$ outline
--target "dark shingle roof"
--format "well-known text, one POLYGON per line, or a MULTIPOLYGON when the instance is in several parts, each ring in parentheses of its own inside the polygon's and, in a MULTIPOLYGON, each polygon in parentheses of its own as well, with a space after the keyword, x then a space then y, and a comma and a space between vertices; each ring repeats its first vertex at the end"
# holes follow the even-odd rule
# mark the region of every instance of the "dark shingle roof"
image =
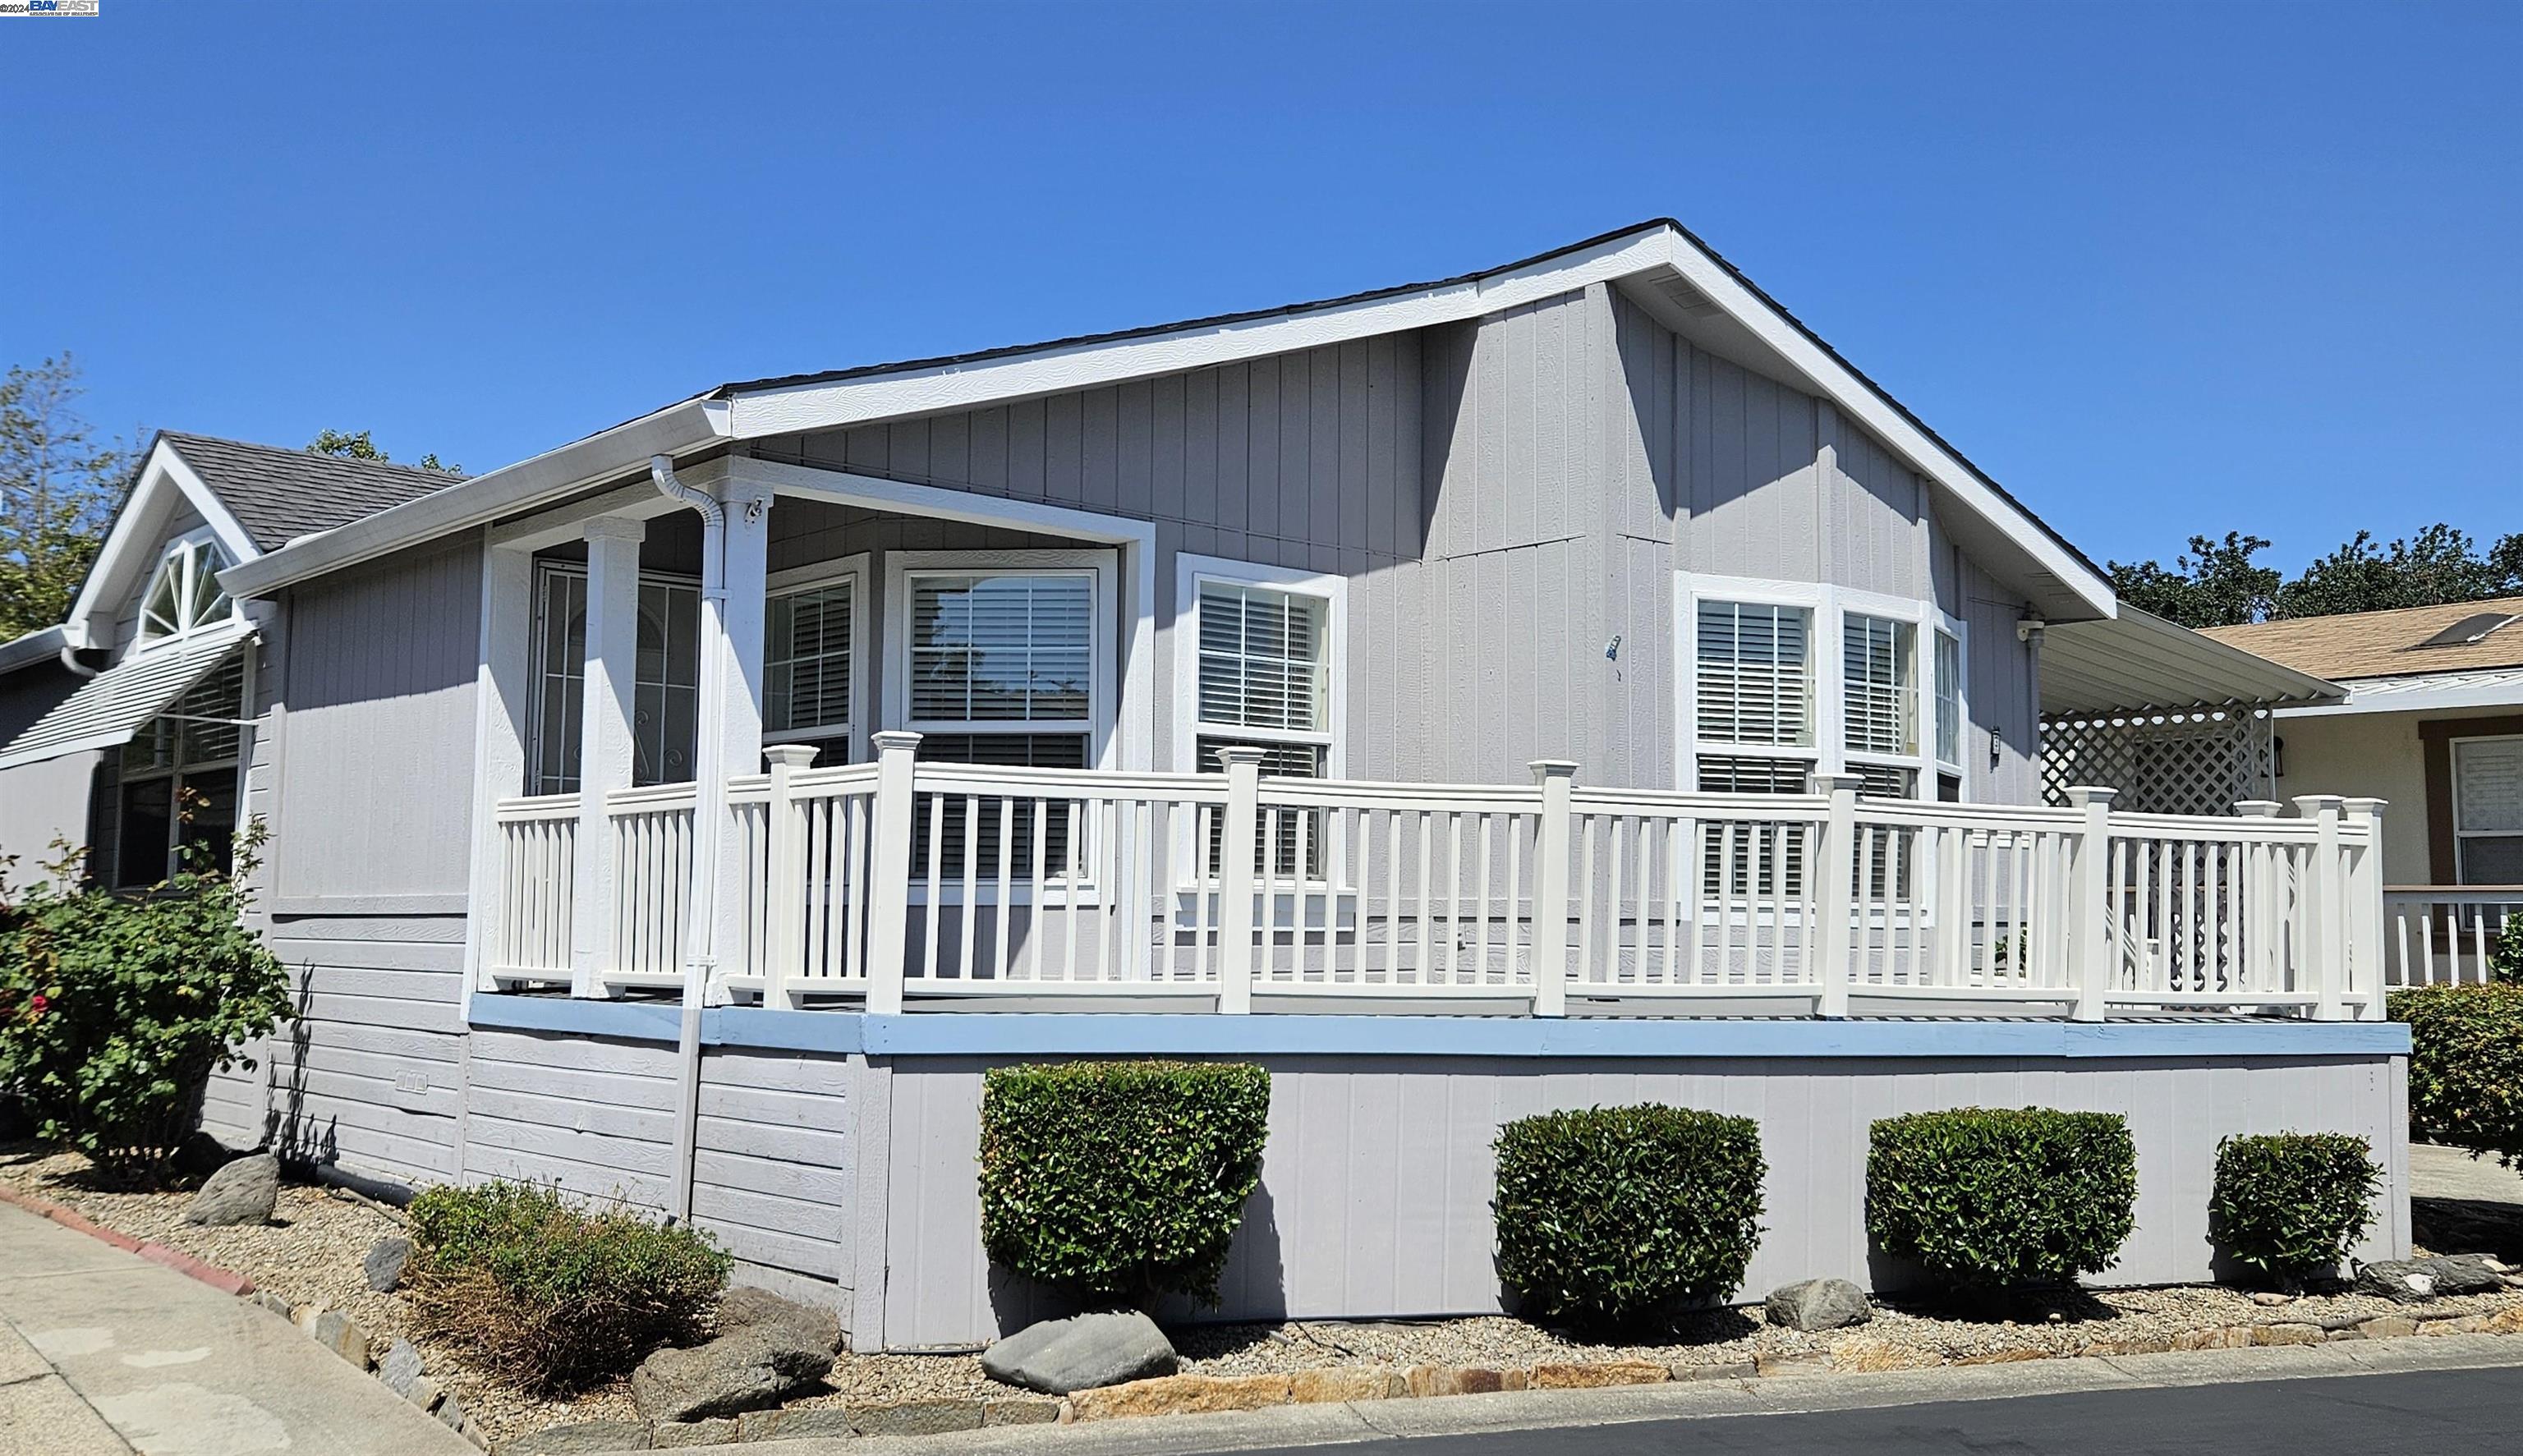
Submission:
POLYGON ((286 447, 246 443, 168 431, 162 435, 231 511, 261 550, 273 551, 294 538, 338 527, 463 480, 462 475, 405 465, 314 454, 286 447))

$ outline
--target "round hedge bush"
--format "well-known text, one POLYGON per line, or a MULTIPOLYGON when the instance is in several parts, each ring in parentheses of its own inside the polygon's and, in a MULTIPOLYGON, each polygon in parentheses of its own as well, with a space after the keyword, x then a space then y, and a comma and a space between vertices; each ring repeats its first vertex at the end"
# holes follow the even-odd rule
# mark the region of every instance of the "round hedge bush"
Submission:
POLYGON ((2389 1015, 2409 1025, 2412 1045, 2408 1062, 2410 1138, 2494 1154, 2509 1166, 2523 1166, 2523 985, 2433 985, 2395 991, 2389 997, 2389 1015))
POLYGON ((2369 1141, 2350 1134, 2282 1134, 2228 1137, 2219 1144, 2211 1202, 2211 1236, 2239 1263, 2269 1280, 2284 1281, 2334 1271, 2371 1222, 2371 1198, 2382 1183, 2383 1170, 2371 1161, 2369 1141))
POLYGON ((1757 1125, 1750 1119, 1656 1104, 1561 1111, 1507 1123, 1497 1140, 1499 1267, 1506 1285, 1546 1317, 1616 1328, 1664 1315, 1689 1303, 1727 1299, 1739 1286, 1761 1231, 1763 1163, 1757 1125))
POLYGON ((1148 1061, 1081 1061, 993 1068, 984 1075, 979 1156, 983 1245, 990 1258, 1021 1275, 1092 1298, 1142 1300, 1169 1292, 1212 1300, 1246 1200, 1257 1187, 1267 1128, 1270 1083, 1266 1069, 1249 1064, 1148 1061))
POLYGON ((1867 1172, 1867 1230, 1883 1252, 1916 1262, 1948 1287, 1976 1292, 2064 1283, 2110 1268, 2132 1228, 2136 1187, 2134 1146, 2123 1116, 2108 1113, 1971 1108, 1909 1114, 1873 1123, 1867 1172))

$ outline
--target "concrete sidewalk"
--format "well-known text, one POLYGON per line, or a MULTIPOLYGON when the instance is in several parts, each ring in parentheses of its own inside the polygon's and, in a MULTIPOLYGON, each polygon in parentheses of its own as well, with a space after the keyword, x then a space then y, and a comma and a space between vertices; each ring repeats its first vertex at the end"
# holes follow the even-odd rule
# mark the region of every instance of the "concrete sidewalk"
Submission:
POLYGON ((326 1456, 477 1456, 470 1444, 264 1309, 17 1208, 0 1204, 0 1456, 241 1456, 283 1450, 326 1456))

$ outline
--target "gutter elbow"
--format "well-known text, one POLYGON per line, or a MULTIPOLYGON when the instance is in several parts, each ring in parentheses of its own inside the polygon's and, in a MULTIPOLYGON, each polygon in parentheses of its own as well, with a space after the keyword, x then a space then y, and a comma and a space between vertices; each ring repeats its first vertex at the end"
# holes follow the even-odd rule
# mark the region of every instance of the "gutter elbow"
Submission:
POLYGON ((723 526, 725 518, 719 502, 705 492, 682 482, 677 475, 672 458, 664 454, 651 456, 650 465, 652 481, 660 493, 689 506, 700 514, 706 525, 713 528, 723 526))
POLYGON ((75 677, 85 680, 97 677, 99 670, 85 665, 78 660, 76 647, 66 645, 59 650, 58 658, 62 666, 75 677))

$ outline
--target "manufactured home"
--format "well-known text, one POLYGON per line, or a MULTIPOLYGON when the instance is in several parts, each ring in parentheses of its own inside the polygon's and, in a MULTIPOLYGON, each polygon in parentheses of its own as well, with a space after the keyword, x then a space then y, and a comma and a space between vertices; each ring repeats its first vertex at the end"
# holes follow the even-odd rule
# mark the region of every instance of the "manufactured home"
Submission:
POLYGON ((70 621, 0 650, 0 849, 84 836, 93 874, 134 884, 239 811, 270 826, 256 915, 301 987, 302 1017, 206 1095, 205 1126, 378 1184, 522 1176, 623 1198, 712 1230, 755 1280, 837 1307, 859 1348, 967 1348, 1050 1306, 982 1256, 973 1169, 980 1072, 1006 1060, 1126 1055, 1253 1058, 1275 1073, 1270 1147, 1215 1316, 1389 1317, 1495 1311, 1489 1146, 1501 1119, 1547 1107, 1654 1098, 1757 1116, 1772 1169, 1752 1288, 1811 1275, 1897 1281, 1868 1253, 1859 1189, 1869 1120, 1930 1105, 2041 1104, 2127 1112, 2140 1146, 2139 1230, 2112 1278, 2153 1284, 2207 1276, 2206 1189, 2219 1137, 2280 1128, 2363 1133, 2390 1167, 2367 1255, 2406 1248, 2405 1029, 2382 1021, 2385 803, 2313 794, 2280 803, 2253 774, 2202 778, 2177 750, 2102 754, 2114 723, 2242 725, 2344 695, 2334 682, 2122 609, 2093 562, 1679 223, 1657 220, 1488 270, 1313 303, 987 352, 730 383, 470 480, 162 436, 70 621))

